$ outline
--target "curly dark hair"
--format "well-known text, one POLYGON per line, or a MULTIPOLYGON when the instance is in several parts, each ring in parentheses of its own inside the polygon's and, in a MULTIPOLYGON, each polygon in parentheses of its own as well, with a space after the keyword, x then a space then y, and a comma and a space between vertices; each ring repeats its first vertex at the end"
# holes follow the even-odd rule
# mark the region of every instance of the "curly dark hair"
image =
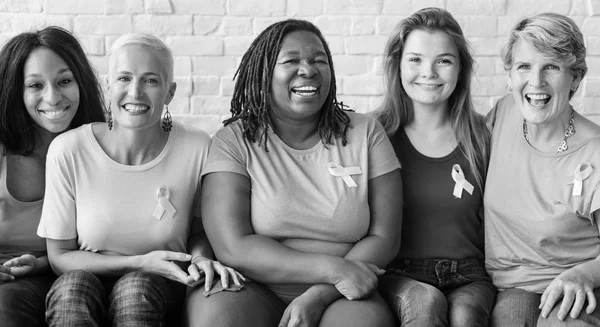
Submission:
POLYGON ((318 130, 323 144, 333 144, 332 138, 341 137, 343 146, 347 143, 346 134, 350 121, 348 116, 343 109, 343 104, 338 102, 336 96, 336 83, 334 69, 330 50, 320 30, 313 24, 304 20, 288 19, 271 25, 258 35, 244 55, 234 77, 236 81, 230 110, 232 117, 224 121, 225 126, 238 120, 242 121, 245 137, 252 142, 256 142, 256 134, 262 129, 259 141, 259 146, 263 141, 267 152, 266 137, 269 128, 275 129, 269 113, 271 106, 271 87, 273 72, 283 39, 288 34, 295 31, 306 31, 314 33, 322 42, 331 69, 331 79, 329 93, 321 110, 318 130))
POLYGON ((0 142, 3 146, 6 153, 28 156, 39 146, 39 136, 34 128, 36 124, 27 112, 23 99, 24 77, 24 66, 31 53, 37 48, 45 47, 51 50, 64 60, 71 71, 79 88, 80 98, 80 105, 73 119, 70 124, 69 129, 78 127, 87 123, 105 121, 103 106, 103 94, 94 71, 77 39, 68 31, 60 27, 50 26, 38 31, 21 33, 9 40, 0 51, 0 80, 3 84, 0 90, 0 142))

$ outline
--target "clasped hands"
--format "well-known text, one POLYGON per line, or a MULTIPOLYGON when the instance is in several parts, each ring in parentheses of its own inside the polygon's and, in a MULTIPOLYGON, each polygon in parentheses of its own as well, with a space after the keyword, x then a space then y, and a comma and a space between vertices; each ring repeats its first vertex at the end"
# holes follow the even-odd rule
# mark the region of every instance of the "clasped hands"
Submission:
POLYGON ((162 276, 189 286, 194 287, 203 282, 206 291, 210 291, 216 272, 220 277, 222 288, 228 288, 231 281, 236 285, 241 286, 246 279, 242 274, 231 268, 223 265, 219 262, 202 256, 193 257, 188 254, 180 252, 166 251, 160 251, 154 251, 142 256, 142 260, 141 269, 147 271, 156 273, 162 276), (187 272, 174 262, 190 262, 187 272))

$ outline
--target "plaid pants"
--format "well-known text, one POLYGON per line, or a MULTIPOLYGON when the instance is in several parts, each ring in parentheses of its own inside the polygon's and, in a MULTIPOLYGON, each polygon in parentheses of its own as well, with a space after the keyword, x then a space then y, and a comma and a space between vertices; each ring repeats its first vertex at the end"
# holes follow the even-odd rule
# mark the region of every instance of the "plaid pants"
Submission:
POLYGON ((118 278, 99 278, 94 274, 81 270, 75 270, 66 273, 59 277, 50 290, 46 299, 46 320, 50 326, 68 327, 73 326, 177 326, 181 315, 180 310, 185 294, 185 286, 153 273, 139 271, 130 273, 118 278))

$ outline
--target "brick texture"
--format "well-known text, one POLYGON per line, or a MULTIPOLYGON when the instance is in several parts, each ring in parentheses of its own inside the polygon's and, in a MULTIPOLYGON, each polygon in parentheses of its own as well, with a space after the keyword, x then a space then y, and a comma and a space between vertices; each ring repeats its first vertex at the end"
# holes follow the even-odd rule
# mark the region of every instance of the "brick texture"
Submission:
POLYGON ((229 114, 229 105, 235 83, 232 79, 242 55, 255 37, 271 23, 292 17, 310 20, 321 29, 332 51, 338 85, 338 99, 359 112, 369 112, 378 106, 383 95, 382 56, 387 39, 399 21, 418 9, 431 6, 441 7, 450 11, 460 24, 474 51, 476 62, 472 89, 473 99, 479 112, 486 113, 497 100, 507 92, 507 81, 499 53, 508 32, 520 18, 543 11, 550 11, 568 15, 574 19, 583 31, 588 49, 588 61, 589 72, 572 102, 576 109, 596 122, 600 124, 600 0, 547 0, 541 3, 537 0, 0 0, 0 46, 16 33, 52 25, 61 26, 75 33, 101 76, 107 74, 108 50, 118 35, 130 32, 146 32, 156 34, 170 46, 175 56, 175 81, 179 84, 176 96, 169 106, 175 119, 204 129, 213 134, 229 114))

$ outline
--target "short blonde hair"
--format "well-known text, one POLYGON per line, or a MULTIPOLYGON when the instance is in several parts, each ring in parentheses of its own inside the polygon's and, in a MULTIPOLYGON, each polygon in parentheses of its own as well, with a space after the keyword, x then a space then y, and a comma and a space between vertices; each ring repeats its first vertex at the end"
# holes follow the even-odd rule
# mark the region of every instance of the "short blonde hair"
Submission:
MULTIPOLYGON (((563 63, 568 67, 573 75, 583 79, 587 72, 588 68, 585 60, 586 54, 586 48, 584 42, 583 34, 572 19, 563 15, 554 13, 543 13, 532 17, 523 19, 514 26, 511 30, 501 53, 504 66, 507 71, 513 68, 513 49, 518 40, 524 40, 531 44, 548 59, 563 63)), ((570 98, 574 94, 576 90, 570 92, 570 98)))
POLYGON ((154 35, 142 33, 129 33, 121 36, 112 44, 109 56, 112 62, 112 55, 118 50, 129 45, 140 45, 148 47, 156 52, 159 56, 164 66, 167 76, 167 83, 171 84, 173 80, 174 70, 174 59, 171 51, 164 42, 154 35))

